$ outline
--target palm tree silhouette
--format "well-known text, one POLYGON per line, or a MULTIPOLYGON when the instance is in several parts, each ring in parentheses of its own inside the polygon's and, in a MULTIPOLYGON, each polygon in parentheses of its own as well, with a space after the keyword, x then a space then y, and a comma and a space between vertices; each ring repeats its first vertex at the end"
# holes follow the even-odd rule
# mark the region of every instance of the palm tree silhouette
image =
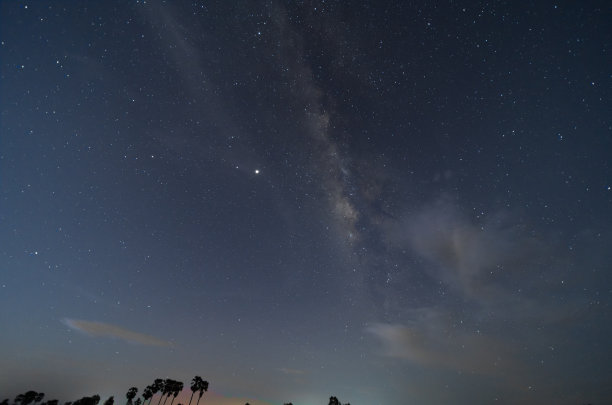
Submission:
POLYGON ((200 386, 203 381, 201 377, 199 376, 195 376, 192 380, 190 388, 192 392, 189 403, 189 405, 191 405, 192 400, 193 396, 197 390, 198 391, 200 388, 200 386))
POLYGON ((114 405, 114 398, 115 397, 111 396, 104 402, 104 405, 114 405))
POLYGON ((171 394, 173 393, 175 381, 171 379, 165 379, 164 382, 164 387, 162 391, 162 396, 166 394, 166 398, 164 401, 164 405, 171 394))
POLYGON ((134 387, 132 387, 127 391, 126 395, 127 401, 126 405, 131 405, 132 403, 133 398, 135 397, 138 391, 138 388, 134 387))
POLYGON ((149 385, 145 387, 142 393, 142 396, 145 403, 146 403, 147 400, 149 400, 149 405, 154 394, 150 385, 149 385))
POLYGON ((199 402, 204 392, 207 392, 209 385, 208 381, 202 381, 199 387, 199 395, 197 403, 197 405, 199 405, 199 402))
POLYGON ((164 391, 165 387, 165 381, 161 379, 155 379, 152 387, 154 394, 158 392, 160 392, 161 395, 158 402, 158 405, 160 405, 161 400, 165 393, 164 391))
POLYGON ((173 398, 170 405, 174 404, 172 403, 183 389, 184 383, 179 381, 174 381, 173 390, 173 398))
POLYGON ((163 380, 161 379, 155 379, 152 385, 149 386, 151 390, 152 394, 152 396, 149 402, 149 405, 150 405, 153 396, 158 392, 159 392, 163 384, 163 380))

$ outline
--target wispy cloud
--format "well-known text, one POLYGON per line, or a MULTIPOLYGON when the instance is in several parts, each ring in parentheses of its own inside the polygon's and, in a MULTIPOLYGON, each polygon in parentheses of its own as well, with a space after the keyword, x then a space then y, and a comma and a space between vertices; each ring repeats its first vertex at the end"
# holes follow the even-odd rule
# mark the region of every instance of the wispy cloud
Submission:
POLYGON ((414 312, 414 317, 405 324, 394 324, 378 323, 368 326, 367 331, 376 337, 381 345, 382 355, 388 357, 402 360, 426 367, 438 368, 460 372, 487 375, 494 375, 503 374, 514 375, 520 367, 515 358, 515 350, 506 342, 486 334, 478 330, 468 330, 461 325, 453 324, 445 313, 431 308, 414 312))
POLYGON ((403 214, 387 219, 381 228, 387 250, 414 258, 414 263, 398 273, 398 277, 429 278, 442 298, 434 305, 423 299, 423 306, 416 309, 406 299, 406 293, 388 289, 384 297, 396 311, 392 317, 371 324, 365 329, 376 341, 380 355, 391 362, 402 362, 413 367, 438 371, 449 371, 466 376, 473 375, 491 377, 501 392, 530 394, 530 387, 537 383, 542 389, 558 372, 554 348, 565 345, 571 332, 563 322, 573 322, 580 308, 589 309, 578 299, 560 303, 553 295, 563 284, 549 281, 562 278, 571 261, 557 245, 554 234, 535 236, 517 216, 501 211, 484 213, 467 211, 443 197, 403 214))
POLYGON ((291 375, 301 375, 305 373, 305 371, 298 369, 284 368, 280 368, 279 371, 284 374, 291 375))
POLYGON ((111 324, 93 321, 65 318, 61 321, 72 329, 86 334, 93 337, 105 337, 123 340, 131 343, 152 346, 171 346, 170 342, 148 335, 133 331, 111 324))
POLYGON ((519 226, 510 222, 501 214, 490 214, 475 221, 463 214, 453 205, 441 200, 399 220, 386 225, 386 233, 387 243, 392 247, 404 249, 408 247, 416 254, 429 262, 428 270, 431 275, 445 283, 466 298, 487 301, 500 294, 496 280, 507 278, 514 272, 525 269, 527 264, 538 252, 539 247, 535 240, 526 237, 519 226))

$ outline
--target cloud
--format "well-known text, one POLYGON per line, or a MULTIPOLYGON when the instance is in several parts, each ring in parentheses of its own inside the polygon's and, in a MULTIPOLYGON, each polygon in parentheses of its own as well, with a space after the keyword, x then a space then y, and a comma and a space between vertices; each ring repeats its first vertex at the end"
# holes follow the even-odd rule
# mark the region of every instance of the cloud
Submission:
POLYGON ((297 369, 285 368, 280 368, 279 371, 284 374, 291 375, 301 375, 305 373, 305 371, 297 369))
POLYGON ((535 240, 526 237, 517 224, 509 224, 503 214, 492 214, 472 220, 460 212, 452 205, 444 201, 439 201, 399 220, 386 224, 386 241, 391 247, 404 249, 408 247, 416 254, 434 265, 427 268, 432 276, 446 283, 466 297, 481 300, 489 300, 501 292, 495 288, 496 281, 527 268, 527 264, 538 252, 539 247, 535 240))
POLYGON ((562 321, 572 322, 583 313, 576 308, 588 309, 578 300, 569 299, 566 303, 554 298, 560 292, 571 262, 552 234, 543 234, 538 238, 511 214, 504 212, 467 212, 445 199, 439 199, 407 214, 388 219, 380 226, 388 251, 413 259, 397 276, 432 283, 441 295, 434 306, 427 297, 418 309, 410 309, 416 300, 409 300, 405 291, 386 289, 384 297, 396 310, 391 321, 373 323, 365 329, 379 343, 380 355, 393 362, 400 362, 424 369, 455 372, 459 374, 491 377, 501 391, 513 393, 535 384, 542 387, 558 374, 557 359, 549 347, 562 347, 573 334, 562 321))
POLYGON ((131 343, 152 346, 170 346, 171 343, 149 335, 143 334, 114 325, 100 322, 63 318, 62 322, 69 327, 74 330, 84 333, 93 337, 105 337, 123 340, 131 343))
POLYGON ((451 322, 450 317, 443 312, 431 308, 413 312, 418 316, 406 324, 399 324, 377 323, 369 326, 366 330, 378 339, 381 345, 383 356, 403 360, 417 365, 460 372, 487 375, 495 375, 502 374, 515 375, 520 366, 516 360, 516 350, 506 342, 486 334, 476 329, 471 330, 462 325, 451 322))

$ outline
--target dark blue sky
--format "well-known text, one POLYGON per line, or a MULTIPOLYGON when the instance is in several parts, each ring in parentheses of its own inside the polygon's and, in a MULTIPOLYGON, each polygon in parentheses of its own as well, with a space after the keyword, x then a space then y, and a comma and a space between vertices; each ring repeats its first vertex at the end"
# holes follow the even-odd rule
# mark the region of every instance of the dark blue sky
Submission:
POLYGON ((242 1, 144 2, 2 1, 0 9, 0 397, 11 397, 30 388, 66 402, 90 394, 122 397, 129 386, 142 388, 160 376, 188 382, 196 373, 211 382, 210 404, 324 404, 331 394, 350 404, 610 404, 612 380, 612 253, 612 136, 610 4, 602 1, 566 2, 242 1))

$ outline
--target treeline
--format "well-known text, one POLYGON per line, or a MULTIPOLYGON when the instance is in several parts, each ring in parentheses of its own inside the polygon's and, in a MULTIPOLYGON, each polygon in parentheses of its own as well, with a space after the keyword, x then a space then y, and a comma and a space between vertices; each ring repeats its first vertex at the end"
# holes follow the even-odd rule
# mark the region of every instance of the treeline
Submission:
MULTIPOLYGON (((172 397, 171 402, 167 405, 173 405, 175 398, 183 391, 184 385, 182 382, 167 378, 169 379, 155 379, 153 383, 144 388, 141 393, 141 397, 137 397, 139 391, 137 387, 133 387, 129 388, 126 394, 126 405, 150 405, 155 395, 159 393, 156 405, 166 405, 167 400, 172 397)), ((7 399, 3 400, 0 405, 58 405, 59 401, 55 399, 42 402, 45 396, 43 392, 28 391, 27 392, 16 396, 12 403, 7 399)), ((198 405, 204 393, 208 391, 209 383, 199 376, 195 376, 191 382, 190 388, 192 392, 188 405, 191 405, 194 395, 198 393, 197 401, 194 405, 198 405)), ((74 401, 65 402, 64 405, 99 405, 101 399, 99 395, 92 395, 94 396, 80 398, 74 401)), ((333 396, 329 400, 329 405, 343 405, 339 401, 337 397, 333 396)), ((113 395, 104 401, 103 405, 114 405, 115 401, 113 395)), ((291 403, 286 403, 283 405, 294 405, 291 403)), ((344 405, 350 405, 349 403, 345 403, 344 405)), ((178 402, 177 405, 183 405, 178 402)))

